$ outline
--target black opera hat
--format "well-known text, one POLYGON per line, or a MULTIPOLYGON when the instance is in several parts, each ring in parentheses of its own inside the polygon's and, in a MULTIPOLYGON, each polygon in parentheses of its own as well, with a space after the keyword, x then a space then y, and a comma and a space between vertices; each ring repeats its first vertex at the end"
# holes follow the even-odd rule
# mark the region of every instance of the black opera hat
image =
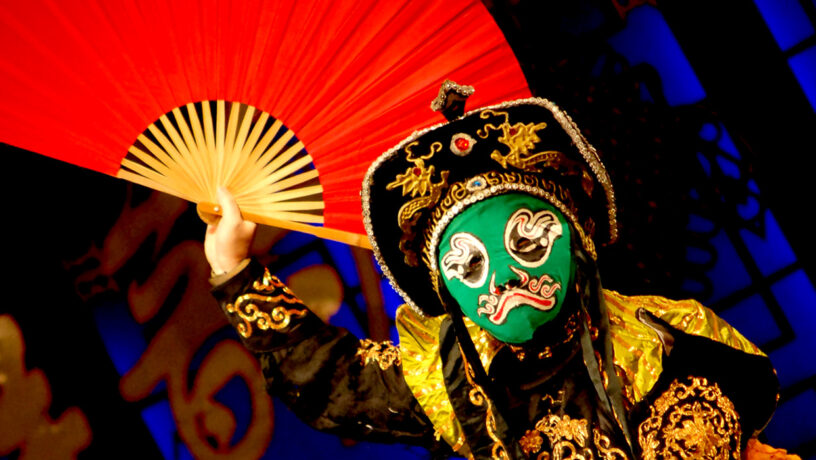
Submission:
POLYGON ((465 99, 473 92, 472 88, 446 81, 432 107, 443 112, 450 121, 416 132, 382 155, 370 166, 363 183, 362 196, 364 223, 377 260, 394 288, 413 309, 425 315, 435 316, 445 312, 437 294, 436 246, 447 224, 470 204, 501 193, 520 192, 537 196, 553 204, 570 221, 583 248, 592 258, 596 257, 595 245, 613 242, 617 237, 616 210, 613 190, 607 173, 596 151, 585 139, 569 116, 549 100, 538 98, 522 99, 482 108, 463 114, 465 99))

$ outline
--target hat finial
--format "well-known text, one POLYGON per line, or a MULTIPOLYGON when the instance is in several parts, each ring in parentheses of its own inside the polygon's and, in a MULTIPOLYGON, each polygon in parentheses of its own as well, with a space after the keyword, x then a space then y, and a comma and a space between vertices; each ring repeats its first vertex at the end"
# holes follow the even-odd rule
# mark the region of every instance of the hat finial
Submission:
POLYGON ((475 90, 472 86, 460 85, 450 80, 445 80, 441 86, 438 95, 431 103, 431 110, 439 112, 440 110, 449 122, 462 116, 464 112, 467 98, 473 94, 475 90))

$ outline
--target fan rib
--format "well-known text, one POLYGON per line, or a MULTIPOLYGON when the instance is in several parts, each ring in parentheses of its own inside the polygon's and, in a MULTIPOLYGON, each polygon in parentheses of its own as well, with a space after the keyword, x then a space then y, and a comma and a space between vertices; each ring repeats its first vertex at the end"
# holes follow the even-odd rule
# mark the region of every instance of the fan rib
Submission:
POLYGON ((208 170, 209 174, 208 181, 212 188, 218 187, 217 176, 218 160, 216 156, 214 125, 211 111, 209 103, 206 100, 202 105, 202 111, 204 135, 206 150, 206 155, 202 156, 210 160, 208 170))
POLYGON ((322 194, 322 187, 318 186, 307 186, 287 191, 274 193, 266 195, 258 194, 242 197, 241 202, 250 205, 255 205, 260 206, 268 204, 292 200, 312 196, 318 196, 322 194))
MULTIPOLYGON (((304 149, 304 144, 300 141, 299 141, 289 147, 262 168, 262 173, 265 175, 270 175, 282 167, 287 162, 304 149)), ((290 140, 293 134, 292 131, 288 131, 290 140)))
POLYGON ((254 192, 270 186, 282 178, 295 171, 307 165, 312 163, 311 158, 307 155, 292 162, 286 166, 277 170, 271 174, 265 175, 256 183, 252 185, 247 189, 254 192))
MULTIPOLYGON (((246 106, 241 125, 236 137, 236 141, 233 146, 231 155, 232 159, 228 175, 230 178, 230 186, 235 180, 236 173, 248 169, 248 160, 247 156, 253 145, 248 143, 249 139, 248 138, 255 110, 254 107, 246 106)), ((232 105, 238 106, 239 111, 241 107, 239 104, 232 105)))
MULTIPOLYGON (((155 172, 139 164, 126 159, 121 164, 132 171, 121 169, 117 172, 117 177, 119 177, 138 184, 190 201, 195 201, 193 197, 187 196, 177 190, 170 188, 164 184, 164 181, 154 179, 155 172)), ((160 179, 165 176, 155 176, 160 179)))
POLYGON ((292 201, 290 202, 278 202, 266 204, 262 208, 267 212, 294 211, 299 211, 320 210, 324 209, 324 203, 321 201, 292 201))
POLYGON ((276 219, 289 220, 299 222, 321 224, 325 221, 322 215, 303 213, 282 211, 268 212, 261 210, 265 214, 276 219))
POLYGON ((158 141, 162 148, 152 143, 148 147, 155 157, 166 166, 167 170, 166 177, 172 181, 174 187, 186 192, 187 194, 196 195, 195 190, 195 184, 191 180, 187 171, 183 166, 179 167, 172 167, 179 164, 178 160, 182 159, 180 154, 175 148, 169 140, 154 123, 149 126, 148 129, 158 141))
POLYGON ((143 162, 146 167, 151 169, 156 173, 162 176, 167 176, 171 174, 169 168, 154 154, 150 154, 156 151, 162 152, 155 144, 143 135, 140 135, 137 139, 143 145, 148 148, 151 153, 146 152, 133 145, 128 151, 138 159, 143 162))
MULTIPOLYGON (((264 111, 252 127, 251 116, 245 116, 244 123, 248 132, 244 134, 245 139, 242 144, 239 152, 235 152, 239 159, 237 166, 231 175, 232 177, 230 187, 240 193, 241 188, 239 185, 246 181, 244 177, 252 178, 259 169, 251 155, 256 146, 268 118, 267 114, 264 111)), ((254 108, 251 114, 254 115, 254 108)))
POLYGON ((292 190, 273 193, 259 197, 261 202, 265 202, 284 201, 314 195, 318 195, 322 194, 323 190, 322 186, 318 185, 312 186, 302 187, 292 190))
MULTIPOLYGON (((253 181, 257 178, 262 177, 263 159, 264 152, 269 145, 283 126, 281 120, 275 120, 260 140, 256 144, 253 148, 247 159, 247 167, 238 171, 232 183, 236 190, 242 190, 247 187, 247 183, 253 181)), ((269 116, 264 112, 262 116, 263 120, 256 125, 257 135, 253 133, 253 135, 258 136, 262 133, 269 116)))
MULTIPOLYGON (((187 109, 187 115, 189 125, 192 129, 195 140, 191 139, 187 140, 187 146, 200 154, 196 155, 200 162, 201 170, 201 176, 204 180, 204 184, 212 184, 211 178, 207 172, 212 170, 212 166, 210 163, 210 158, 207 154, 208 148, 201 125, 201 121, 198 117, 198 112, 193 104, 190 103, 186 105, 187 109)), ((215 190, 212 190, 212 187, 207 187, 207 195, 210 200, 215 200, 215 190)), ((179 119, 179 127, 185 128, 188 123, 182 123, 179 119)), ((183 121, 184 116, 179 109, 179 113, 183 121)))
MULTIPOLYGON (((160 119, 165 131, 167 132, 180 155, 180 163, 195 185, 198 195, 206 196, 207 190, 206 183, 203 179, 202 174, 202 170, 198 161, 197 148, 192 150, 188 146, 187 142, 192 140, 189 136, 189 131, 185 125, 178 125, 182 132, 180 135, 169 117, 165 114, 160 119)), ((172 111, 177 123, 179 119, 180 113, 177 108, 172 111)))
POLYGON ((224 171, 225 151, 226 120, 225 119, 225 100, 216 100, 216 137, 215 152, 216 168, 215 175, 216 181, 213 185, 218 186, 225 183, 224 171))
MULTIPOLYGON (((318 171, 315 169, 294 175, 270 185, 266 190, 271 193, 281 190, 285 190, 292 187, 319 177, 318 171)), ((321 194, 323 188, 321 184, 317 186, 321 188, 321 194)))

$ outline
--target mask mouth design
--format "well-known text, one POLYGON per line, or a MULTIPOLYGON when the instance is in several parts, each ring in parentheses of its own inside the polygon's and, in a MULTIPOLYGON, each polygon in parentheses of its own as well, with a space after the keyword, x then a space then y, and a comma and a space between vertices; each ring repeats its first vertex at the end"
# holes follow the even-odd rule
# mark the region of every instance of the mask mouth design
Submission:
POLYGON ((542 311, 550 311, 556 304, 555 294, 561 287, 561 283, 555 282, 549 275, 544 274, 538 278, 531 278, 527 272, 511 265, 509 268, 520 278, 515 283, 509 282, 497 287, 495 283, 495 271, 491 276, 489 287, 490 294, 483 294, 478 297, 478 305, 477 314, 481 316, 485 315, 493 323, 499 325, 505 322, 510 311, 520 306, 530 306, 542 311))

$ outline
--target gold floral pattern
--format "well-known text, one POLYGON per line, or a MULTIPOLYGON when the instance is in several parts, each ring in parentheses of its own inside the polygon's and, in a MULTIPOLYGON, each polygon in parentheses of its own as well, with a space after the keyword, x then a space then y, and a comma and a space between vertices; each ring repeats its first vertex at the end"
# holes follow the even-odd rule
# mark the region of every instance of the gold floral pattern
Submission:
POLYGON ((663 394, 652 405, 649 418, 642 422, 638 430, 638 439, 645 460, 653 460, 667 458, 677 458, 723 460, 738 460, 740 456, 740 442, 741 430, 738 417, 732 402, 724 395, 716 383, 709 383, 706 378, 688 377, 684 384, 676 379, 663 394))
POLYGON ((541 435, 538 431, 534 430, 527 430, 524 436, 520 437, 519 443, 521 447, 523 452, 528 455, 536 452, 540 451, 543 444, 543 439, 541 435))
POLYGON ((377 363, 381 370, 386 370, 394 365, 398 366, 401 365, 401 357, 399 348, 394 345, 391 341, 376 342, 369 339, 364 339, 360 341, 360 346, 357 351, 356 356, 360 359, 363 366, 373 362, 377 363))
POLYGON ((522 451, 527 455, 531 455, 540 451, 543 445, 543 437, 545 436, 549 443, 549 450, 540 453, 536 458, 540 460, 608 460, 624 460, 628 458, 622 450, 611 446, 611 440, 597 428, 593 428, 590 435, 589 422, 584 419, 573 419, 566 415, 548 414, 536 423, 534 430, 528 430, 520 440, 522 451), (593 448, 597 451, 597 458, 593 448))

